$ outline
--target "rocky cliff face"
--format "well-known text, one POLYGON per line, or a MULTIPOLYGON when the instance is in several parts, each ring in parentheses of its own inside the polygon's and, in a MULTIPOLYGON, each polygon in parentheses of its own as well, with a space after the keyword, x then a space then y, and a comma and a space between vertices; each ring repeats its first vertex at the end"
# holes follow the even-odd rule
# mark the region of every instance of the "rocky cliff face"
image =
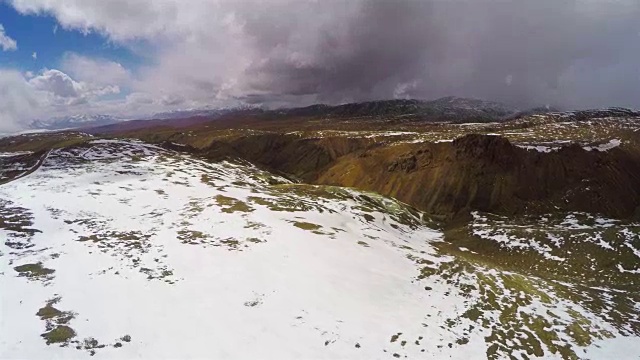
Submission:
POLYGON ((640 201, 640 159, 624 151, 615 149, 610 152, 588 151, 576 145, 563 148, 557 152, 545 153, 528 151, 514 146, 506 139, 498 136, 468 135, 449 143, 409 145, 370 150, 349 155, 339 159, 318 177, 317 183, 357 187, 390 195, 428 212, 448 216, 475 210, 506 214, 548 212, 556 209, 591 212, 600 212, 616 217, 629 217, 637 214, 640 201))

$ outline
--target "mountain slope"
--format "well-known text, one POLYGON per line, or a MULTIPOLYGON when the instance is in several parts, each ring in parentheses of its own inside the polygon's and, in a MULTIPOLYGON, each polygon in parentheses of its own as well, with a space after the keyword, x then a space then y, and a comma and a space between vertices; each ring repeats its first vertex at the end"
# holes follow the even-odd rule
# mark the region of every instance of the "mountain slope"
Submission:
MULTIPOLYGON (((447 358, 468 359, 470 355, 495 359, 508 357, 589 358, 636 351, 640 325, 633 303, 637 303, 637 274, 619 273, 628 280, 603 282, 597 290, 585 292, 582 278, 562 279, 532 275, 521 269, 498 268, 482 256, 511 256, 510 250, 485 252, 479 247, 470 249, 446 240, 442 229, 424 214, 392 199, 351 189, 297 184, 244 163, 222 162, 213 163, 137 141, 95 140, 83 144, 54 150, 44 155, 36 172, 0 186, 0 235, 9 240, 0 246, 0 287, 11 295, 0 297, 4 317, 0 325, 0 356, 4 358, 98 357, 107 358, 257 358, 447 358), (581 298, 571 296, 580 288, 581 298)), ((568 261, 579 261, 583 257, 566 254, 568 261)), ((488 220, 477 219, 479 228, 484 230, 488 220)))
POLYGON ((315 183, 348 186, 377 191, 411 203, 425 211, 438 214, 454 214, 472 209, 503 214, 548 212, 555 208, 577 211, 596 212, 623 218, 640 215, 640 158, 632 154, 616 149, 609 151, 588 151, 575 144, 550 153, 533 152, 514 146, 504 138, 488 135, 468 135, 450 142, 416 145, 407 144, 368 151, 365 156, 358 152, 340 158, 321 174, 315 183))
POLYGON ((442 121, 465 122, 477 121, 481 122, 500 121, 517 112, 502 104, 483 100, 453 97, 446 97, 431 101, 410 99, 386 100, 363 102, 332 106, 320 104, 302 108, 276 110, 266 113, 272 116, 304 116, 338 118, 383 117, 405 117, 433 122, 442 121))
POLYGON ((262 126, 266 123, 289 121, 322 121, 347 123, 356 122, 364 127, 368 123, 375 126, 381 123, 404 123, 411 122, 420 124, 429 123, 451 122, 458 123, 503 121, 517 114, 517 110, 508 107, 502 104, 483 100, 452 97, 447 97, 431 101, 415 100, 386 100, 352 103, 334 106, 323 104, 317 104, 305 107, 265 110, 260 108, 246 107, 219 109, 200 109, 168 112, 155 114, 147 119, 131 121, 104 126, 97 126, 89 131, 96 134, 115 133, 165 126, 176 128, 187 128, 201 123, 216 127, 262 126))

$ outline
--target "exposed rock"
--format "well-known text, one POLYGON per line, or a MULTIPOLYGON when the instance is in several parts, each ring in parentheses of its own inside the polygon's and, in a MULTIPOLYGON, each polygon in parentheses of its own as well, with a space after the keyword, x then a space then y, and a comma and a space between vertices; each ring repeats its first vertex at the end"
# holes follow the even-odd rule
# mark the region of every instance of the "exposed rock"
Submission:
POLYGON ((415 170, 417 166, 417 159, 415 155, 406 155, 394 161, 388 166, 388 171, 392 172, 400 170, 405 172, 409 173, 415 170))

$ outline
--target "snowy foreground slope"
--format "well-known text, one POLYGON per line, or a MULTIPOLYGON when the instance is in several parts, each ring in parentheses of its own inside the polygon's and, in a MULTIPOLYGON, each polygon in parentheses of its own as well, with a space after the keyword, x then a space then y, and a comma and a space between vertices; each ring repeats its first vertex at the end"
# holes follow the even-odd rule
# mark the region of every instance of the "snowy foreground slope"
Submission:
MULTIPOLYGON (((444 234, 420 213, 390 199, 345 189, 294 184, 247 164, 209 163, 139 142, 98 140, 88 145, 48 152, 36 171, 0 187, 0 358, 168 358, 267 359, 504 358, 637 358, 640 350, 637 328, 640 305, 634 303, 617 312, 615 321, 579 300, 560 295, 545 281, 470 262, 441 250, 444 234)), ((598 303, 606 307, 615 290, 603 289, 598 303)))

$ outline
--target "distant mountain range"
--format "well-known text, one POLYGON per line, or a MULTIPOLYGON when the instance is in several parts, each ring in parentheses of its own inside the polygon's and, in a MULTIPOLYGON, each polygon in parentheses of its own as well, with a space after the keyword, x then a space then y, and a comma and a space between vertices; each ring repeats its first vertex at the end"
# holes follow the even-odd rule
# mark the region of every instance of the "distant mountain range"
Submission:
POLYGON ((410 99, 404 100, 400 99, 363 102, 332 106, 322 104, 299 108, 281 109, 266 112, 270 116, 305 116, 339 118, 378 117, 405 117, 433 122, 444 121, 458 121, 467 122, 472 121, 485 122, 505 119, 516 114, 518 110, 496 102, 465 98, 453 97, 447 97, 429 101, 410 99))
MULTIPOLYGON (((210 120, 229 115, 244 115, 263 116, 269 118, 286 116, 287 117, 365 118, 390 117, 394 118, 403 117, 434 122, 441 121, 465 122, 476 121, 480 122, 499 121, 515 115, 518 111, 500 103, 475 99, 452 97, 447 97, 436 100, 428 101, 411 99, 407 100, 384 100, 352 103, 334 106, 323 104, 319 104, 303 107, 268 110, 252 107, 244 107, 213 109, 198 109, 180 110, 158 113, 149 116, 138 118, 138 120, 159 120, 188 119, 192 122, 197 118, 210 120)), ((33 121, 29 128, 55 130, 77 128, 88 128, 116 124, 127 120, 109 115, 88 115, 87 114, 33 121)))
POLYGON ((227 114, 244 111, 247 108, 224 108, 220 109, 199 109, 179 110, 167 112, 156 113, 152 115, 134 118, 121 118, 109 115, 102 114, 96 115, 80 114, 64 117, 56 117, 45 120, 35 120, 30 123, 29 128, 34 129, 59 130, 68 129, 89 128, 117 124, 123 122, 134 120, 161 120, 184 119, 194 118, 211 119, 227 114))
MULTIPOLYGON (((399 121, 451 122, 456 123, 485 122, 498 122, 538 114, 560 113, 560 109, 548 107, 533 108, 522 111, 497 102, 466 98, 446 97, 429 101, 410 99, 381 100, 337 105, 316 104, 311 106, 270 110, 253 107, 243 107, 212 109, 190 109, 158 113, 145 117, 141 117, 126 127, 141 128, 151 125, 148 121, 156 121, 171 127, 187 126, 220 118, 227 118, 235 116, 249 116, 270 119, 285 117, 304 117, 334 119, 386 119, 399 121)), ((128 120, 108 115, 73 115, 75 116, 53 118, 48 120, 35 120, 30 125, 30 129, 42 129, 53 130, 102 127, 110 125, 119 127, 121 123, 128 120)), ((633 111, 625 109, 614 108, 610 109, 574 112, 569 113, 575 117, 596 111, 604 116, 608 113, 614 116, 633 111)))
POLYGON ((29 125, 29 129, 39 129, 54 130, 71 129, 91 127, 108 125, 117 123, 126 120, 109 115, 97 115, 80 114, 66 117, 57 117, 44 120, 34 120, 29 125))
POLYGON ((165 112, 156 113, 152 115, 139 119, 140 120, 149 120, 153 119, 158 120, 175 119, 182 118, 201 117, 205 117, 214 118, 237 110, 239 109, 233 108, 222 108, 220 109, 197 109, 177 110, 165 112))

